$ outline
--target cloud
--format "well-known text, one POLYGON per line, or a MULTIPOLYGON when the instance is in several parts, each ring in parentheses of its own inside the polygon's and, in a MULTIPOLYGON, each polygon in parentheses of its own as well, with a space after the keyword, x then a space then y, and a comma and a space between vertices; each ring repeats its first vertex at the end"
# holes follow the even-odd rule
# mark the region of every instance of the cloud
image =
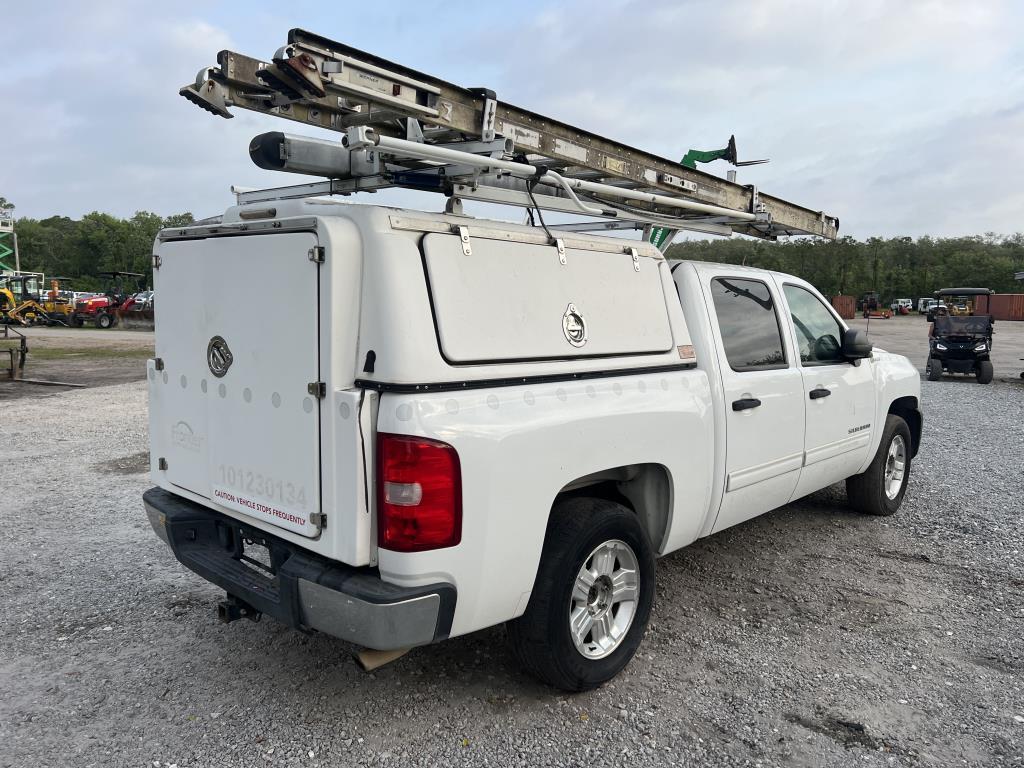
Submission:
MULTIPOLYGON (((520 5, 515 15, 498 5, 423 3, 361 16, 310 2, 260 8, 247 1, 207 6, 188 0, 173 7, 141 2, 112 2, 52 9, 19 4, 0 33, 0 46, 8 52, 6 102, 18 105, 19 118, 4 122, 8 157, 0 176, 0 193, 17 203, 20 216, 79 215, 95 208, 126 216, 139 209, 209 215, 230 204, 229 185, 268 186, 302 181, 260 171, 247 160, 248 139, 278 122, 237 109, 233 121, 217 119, 176 96, 177 90, 226 46, 266 58, 283 41, 288 26, 302 25, 467 86, 487 85, 508 101, 659 154, 678 158, 690 147, 715 148, 735 132, 742 157, 773 159, 769 165, 740 169, 740 179, 795 202, 839 216, 848 235, 947 234, 1016 230, 1024 202, 1012 174, 1024 164, 1021 96, 1024 92, 1024 55, 1019 45, 1024 14, 1017 3, 885 2, 881 0, 761 0, 658 0, 520 5)), ((380 195, 372 202, 422 198, 380 195)), ((708 169, 725 175, 721 161, 708 169)))

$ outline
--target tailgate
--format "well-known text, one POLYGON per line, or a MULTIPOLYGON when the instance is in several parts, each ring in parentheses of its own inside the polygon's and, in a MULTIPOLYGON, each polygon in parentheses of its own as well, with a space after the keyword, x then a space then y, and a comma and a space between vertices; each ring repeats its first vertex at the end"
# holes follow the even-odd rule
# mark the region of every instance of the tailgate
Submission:
POLYGON ((161 441, 168 482, 209 499, 214 505, 309 537, 318 536, 321 506, 320 447, 320 399, 309 392, 310 384, 320 381, 319 293, 320 265, 309 258, 310 249, 317 246, 316 234, 301 232, 164 242, 159 245, 161 264, 153 277, 159 294, 156 355, 164 366, 150 392, 160 410, 160 429, 170 428, 170 439, 161 441))

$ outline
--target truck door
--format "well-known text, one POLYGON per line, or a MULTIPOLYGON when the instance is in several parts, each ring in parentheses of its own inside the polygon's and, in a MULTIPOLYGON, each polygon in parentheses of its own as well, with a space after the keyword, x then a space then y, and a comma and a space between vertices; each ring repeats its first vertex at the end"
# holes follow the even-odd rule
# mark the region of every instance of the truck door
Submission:
POLYGON ((804 465, 794 497, 800 497, 855 474, 866 459, 870 444, 875 412, 875 391, 872 360, 868 358, 852 364, 841 356, 841 341, 845 327, 820 297, 803 285, 786 281, 782 287, 799 362, 805 394, 806 412, 804 465))
POLYGON ((718 531, 789 502, 797 483, 803 458, 805 406, 801 376, 784 342, 776 299, 769 284, 760 279, 724 276, 711 278, 703 287, 714 318, 712 325, 721 361, 720 369, 725 397, 726 447, 725 490, 713 531, 718 531))

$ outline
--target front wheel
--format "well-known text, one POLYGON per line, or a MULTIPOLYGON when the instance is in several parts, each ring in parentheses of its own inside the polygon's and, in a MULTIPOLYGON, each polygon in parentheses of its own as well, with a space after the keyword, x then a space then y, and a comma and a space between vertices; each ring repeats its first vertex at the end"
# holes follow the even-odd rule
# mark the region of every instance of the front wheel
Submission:
POLYGON ((993 379, 994 373, 994 369, 991 361, 984 360, 977 363, 977 382, 983 384, 989 384, 993 379))
POLYGON ((927 370, 927 377, 929 381, 937 381, 941 379, 943 370, 941 359, 934 357, 928 359, 927 370))
POLYGON ((569 692, 593 689, 617 675, 633 657, 644 635, 653 602, 655 586, 655 558, 648 538, 636 515, 622 505, 601 499, 575 498, 556 504, 550 519, 534 588, 524 615, 506 624, 510 651, 524 669, 544 682, 569 692))
POLYGON ((101 329, 108 329, 112 327, 114 323, 113 316, 103 313, 96 317, 96 326, 101 329))
POLYGON ((898 511, 906 491, 911 469, 911 436, 906 422, 897 415, 888 414, 882 437, 874 459, 865 472, 846 479, 846 486, 849 503, 856 510, 874 515, 889 516, 898 511))

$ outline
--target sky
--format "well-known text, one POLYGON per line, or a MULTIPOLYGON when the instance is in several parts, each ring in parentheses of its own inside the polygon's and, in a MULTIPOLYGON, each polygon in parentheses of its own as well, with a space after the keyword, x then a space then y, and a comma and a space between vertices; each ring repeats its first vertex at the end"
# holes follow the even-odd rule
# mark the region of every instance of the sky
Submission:
MULTIPOLYGON (((674 0, 486 3, 474 2, 262 2, 255 0, 148 2, 101 0, 94 2, 10 3, 0 24, 3 94, 0 122, 0 195, 15 203, 17 217, 79 216, 95 210, 126 217, 141 209, 167 215, 189 211, 200 217, 218 214, 234 201, 229 186, 268 187, 301 182, 302 177, 259 170, 247 158, 248 139, 267 130, 314 133, 308 128, 237 109, 232 120, 217 119, 177 95, 223 47, 268 60, 293 27, 301 27, 467 87, 488 86, 503 100, 676 160, 689 148, 719 148, 735 133, 741 159, 772 158, 767 165, 739 169, 739 179, 775 196, 840 217, 842 235, 867 236, 947 236, 1024 231, 1024 45, 1024 4, 1018 0, 759 0, 674 0)), ((393 192, 372 199, 439 209, 440 199, 393 192)), ((729 166, 720 161, 703 168, 724 176, 729 166)))

